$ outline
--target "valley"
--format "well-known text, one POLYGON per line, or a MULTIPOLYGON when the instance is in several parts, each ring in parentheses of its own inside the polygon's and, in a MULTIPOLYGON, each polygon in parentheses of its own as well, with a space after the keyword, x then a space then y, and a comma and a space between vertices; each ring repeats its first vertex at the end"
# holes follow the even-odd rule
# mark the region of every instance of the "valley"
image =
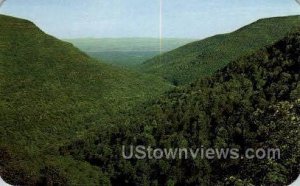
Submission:
POLYGON ((0 174, 5 181, 15 185, 223 185, 288 185, 299 175, 299 160, 300 156, 298 147, 300 116, 300 86, 299 82, 300 66, 300 16, 277 17, 259 20, 232 33, 219 35, 198 41, 186 39, 165 39, 164 54, 159 54, 159 40, 148 38, 104 39, 81 39, 62 41, 44 32, 29 20, 4 15, 0 16, 0 174), (266 148, 277 147, 281 149, 282 159, 249 160, 245 159, 194 159, 126 160, 121 157, 122 145, 137 145, 154 146, 160 148, 174 148, 184 146, 194 147, 203 145, 214 148, 238 148, 243 152, 247 148, 266 148))

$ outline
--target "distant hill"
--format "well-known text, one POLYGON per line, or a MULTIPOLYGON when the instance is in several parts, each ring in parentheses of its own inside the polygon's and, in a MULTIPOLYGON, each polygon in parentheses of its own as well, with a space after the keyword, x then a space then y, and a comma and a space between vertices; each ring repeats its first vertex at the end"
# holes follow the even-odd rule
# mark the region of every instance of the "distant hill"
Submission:
MULTIPOLYGON (((140 103, 159 95, 171 87, 168 83, 158 78, 133 72, 101 63, 92 59, 69 43, 63 42, 44 33, 32 23, 26 20, 0 15, 0 140, 0 174, 13 178, 17 174, 21 174, 13 181, 24 184, 34 183, 36 176, 40 174, 41 168, 50 162, 51 166, 55 164, 68 167, 72 165, 80 167, 80 163, 66 159, 60 163, 61 158, 50 159, 58 154, 57 146, 66 142, 71 139, 82 135, 89 129, 106 125, 108 120, 130 109, 140 103)), ((83 171, 101 172, 88 167, 83 171)), ((74 173, 75 169, 67 169, 74 173)))
MULTIPOLYGON (((72 43, 77 47, 92 57, 103 60, 107 63, 109 63, 129 67, 133 65, 141 64, 143 62, 155 56, 160 54, 160 40, 157 38, 81 38, 77 39, 66 39, 65 41, 72 43)), ((162 52, 166 52, 182 46, 196 40, 194 39, 166 38, 161 42, 163 43, 162 52)))
POLYGON ((291 16, 287 17, 280 17, 264 19, 259 20, 234 32, 227 34, 218 35, 199 41, 188 44, 177 49, 166 53, 160 56, 157 56, 145 62, 141 67, 144 72, 161 76, 176 85, 181 84, 190 83, 199 78, 213 74, 217 70, 225 66, 231 61, 257 50, 262 47, 269 45, 281 38, 296 28, 300 28, 300 16, 291 16))

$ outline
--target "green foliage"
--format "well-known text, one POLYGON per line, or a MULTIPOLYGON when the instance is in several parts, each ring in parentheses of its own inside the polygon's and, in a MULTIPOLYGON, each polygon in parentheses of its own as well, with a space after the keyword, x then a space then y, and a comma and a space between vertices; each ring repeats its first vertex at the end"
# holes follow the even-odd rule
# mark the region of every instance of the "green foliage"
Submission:
MULTIPOLYGON (((93 60, 70 44, 56 39, 44 33, 29 21, 1 15, 0 20, 0 120, 0 146, 4 146, 10 154, 19 154, 19 162, 9 162, 5 167, 11 164, 35 171, 23 171, 39 177, 40 169, 51 156, 58 156, 58 147, 72 139, 82 136, 88 131, 95 127, 100 127, 107 124, 107 121, 145 101, 153 98, 172 87, 164 81, 149 75, 145 75, 103 64, 93 60)), ((52 165, 46 172, 48 173, 53 171, 52 165)), ((58 177, 68 175, 58 172, 58 177)), ((73 168, 76 169, 76 164, 72 163, 73 168)), ((9 160, 14 161, 14 157, 9 160)))
POLYGON ((200 78, 211 75, 228 64, 230 62, 244 56, 252 53, 265 46, 270 45, 282 38, 288 33, 298 28, 300 24, 300 20, 299 16, 292 16, 288 17, 282 17, 266 19, 263 19, 251 24, 236 31, 228 34, 217 35, 203 40, 191 43, 177 49, 156 57, 147 61, 142 65, 141 69, 145 72, 163 77, 164 78, 176 85, 183 85, 187 83, 191 83, 200 78))
POLYGON ((160 54, 160 52, 158 51, 106 51, 102 52, 86 52, 88 55, 96 59, 105 61, 105 63, 116 65, 121 67, 125 67, 133 69, 138 69, 138 65, 151 58, 160 54))
MULTIPOLYGON (((264 45, 272 43, 291 29, 298 21, 298 17, 280 18, 260 21, 233 34, 241 37, 220 36, 212 38, 217 40, 213 46, 219 45, 225 47, 211 50, 211 73, 225 65, 232 59, 240 58, 232 62, 212 76, 198 80, 185 87, 178 87, 157 98, 171 86, 159 79, 103 64, 93 60, 70 44, 62 42, 45 34, 28 21, 0 15, 0 160, 0 174, 11 183, 25 185, 219 185, 287 185, 299 175, 300 153, 299 155, 300 94, 299 76, 300 70, 300 33, 295 33, 277 42, 250 55, 243 55, 264 45), (128 145, 141 145, 165 148, 188 146, 188 147, 239 148, 242 154, 246 148, 281 148, 281 159, 248 160, 244 159, 197 159, 126 160, 121 157, 123 144, 128 145), (230 46, 226 40, 239 40, 230 46), (228 44, 220 45, 220 39, 228 44), (237 51, 237 45, 244 50, 237 51), (252 27, 252 35, 248 30, 252 27)), ((186 50, 198 52, 192 47, 186 50)))
POLYGON ((86 161, 93 165, 98 167, 109 176, 113 185, 223 185, 286 185, 292 182, 299 174, 300 155, 299 151, 300 97, 299 93, 300 53, 300 32, 283 39, 270 46, 231 63, 211 77, 202 79, 186 87, 177 88, 149 105, 145 105, 137 111, 133 111, 131 115, 118 118, 113 122, 112 126, 97 132, 93 135, 76 140, 72 144, 60 148, 62 155, 71 156, 78 160, 86 161), (280 159, 216 159, 210 160, 201 158, 182 160, 178 159, 172 160, 165 159, 157 160, 146 159, 142 160, 126 160, 121 157, 121 149, 123 144, 128 145, 143 145, 161 148, 194 147, 229 148, 238 148, 242 156, 246 148, 279 148, 281 152, 280 159))

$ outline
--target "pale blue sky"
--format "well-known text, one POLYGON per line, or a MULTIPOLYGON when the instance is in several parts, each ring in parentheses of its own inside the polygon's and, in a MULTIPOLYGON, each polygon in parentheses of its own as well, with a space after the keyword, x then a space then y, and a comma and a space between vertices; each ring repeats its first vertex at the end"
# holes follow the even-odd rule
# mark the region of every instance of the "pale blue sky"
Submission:
MULTIPOLYGON (((98 37, 159 37, 159 0, 7 0, 0 9, 0 13, 28 19, 32 21, 40 27, 44 31, 59 38, 98 37)), ((192 38, 202 38, 221 33, 232 31, 240 27, 250 23, 260 18, 268 17, 300 14, 300 5, 293 0, 163 0, 163 37, 169 37, 192 38)))

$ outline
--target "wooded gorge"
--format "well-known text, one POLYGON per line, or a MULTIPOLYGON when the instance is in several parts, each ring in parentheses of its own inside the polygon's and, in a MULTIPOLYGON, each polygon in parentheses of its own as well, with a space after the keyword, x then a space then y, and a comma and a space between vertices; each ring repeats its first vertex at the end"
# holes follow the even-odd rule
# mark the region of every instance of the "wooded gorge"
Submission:
MULTIPOLYGON (((260 28, 252 25, 222 39, 224 49, 217 55, 220 36, 200 42, 190 51, 189 45, 153 59, 166 58, 184 51, 188 57, 198 55, 197 60, 184 58, 186 64, 195 69, 190 75, 188 71, 175 72, 171 69, 172 73, 158 76, 162 71, 153 74, 133 71, 108 65, 91 58, 70 44, 45 34, 32 23, 26 20, 0 15, 0 22, 0 154, 0 174, 9 184, 24 185, 205 185, 286 185, 295 180, 300 173, 299 165, 300 159, 299 143, 300 115, 300 41, 299 16, 268 19, 259 22, 260 28), (167 148, 187 147, 196 148, 202 146, 218 149, 223 148, 239 148, 241 157, 247 148, 279 148, 281 152, 281 159, 204 159, 200 157, 184 159, 133 159, 127 160, 122 157, 122 145, 140 145, 167 148), (197 52, 206 51, 201 43, 215 43, 211 54, 199 56, 197 52), (174 73, 182 86, 175 86, 166 80, 174 73), (263 25, 267 25, 257 36, 256 33, 263 25), (200 64, 207 57, 205 65, 198 66, 193 64, 200 64), (275 29, 268 33, 270 28, 275 25, 275 29), (204 75, 198 71, 210 72, 204 75), (236 55, 230 56, 237 51, 241 51, 236 55), (248 37, 240 33, 247 33, 248 37), (248 41, 258 42, 253 44, 248 41)), ((150 64, 148 60, 141 68, 150 64)))
POLYGON ((300 32, 291 35, 268 47, 260 50, 256 53, 233 62, 210 78, 201 79, 187 87, 172 91, 153 103, 135 112, 129 116, 116 121, 116 123, 111 125, 120 127, 99 131, 91 138, 76 140, 70 145, 61 148, 62 155, 72 155, 75 159, 85 161, 101 168, 101 169, 113 185, 220 185, 224 183, 230 185, 283 185, 292 182, 299 174, 299 159, 300 91, 299 77, 300 67, 300 32), (249 160, 243 159, 231 160, 227 159, 213 160, 198 159, 178 160, 124 160, 121 156, 121 148, 123 144, 150 145, 163 148, 168 148, 182 146, 198 147, 203 145, 215 148, 221 148, 236 147, 240 149, 253 148, 268 148, 277 147, 281 149, 281 159, 249 160), (128 122, 125 126, 122 121, 128 122))

